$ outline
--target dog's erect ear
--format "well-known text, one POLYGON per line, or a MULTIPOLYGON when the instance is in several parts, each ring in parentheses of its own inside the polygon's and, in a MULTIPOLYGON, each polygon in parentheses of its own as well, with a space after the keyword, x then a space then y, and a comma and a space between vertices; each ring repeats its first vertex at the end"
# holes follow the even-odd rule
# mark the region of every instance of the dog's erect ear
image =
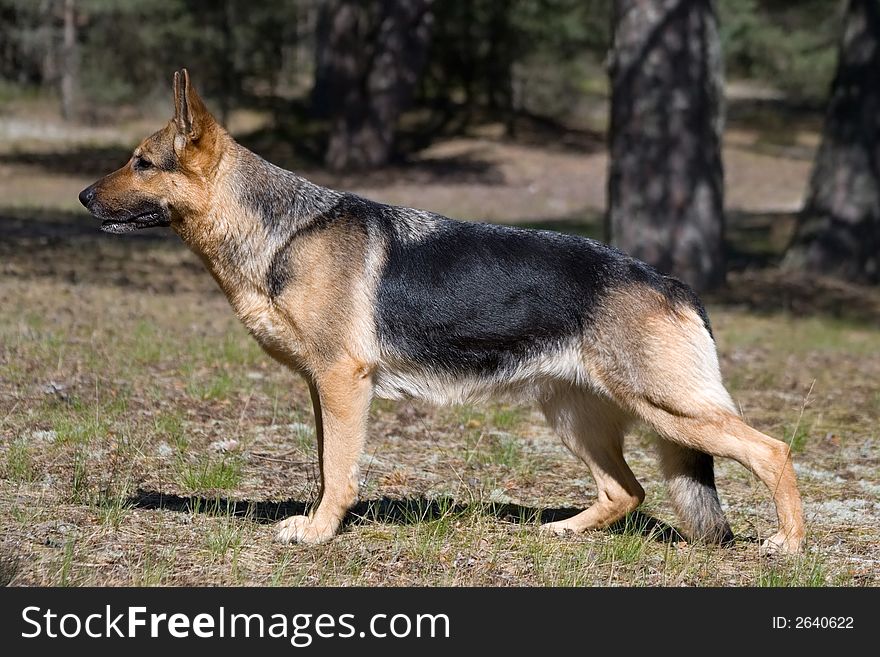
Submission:
POLYGON ((179 134, 192 141, 197 141, 204 132, 207 125, 214 120, 201 99, 190 83, 190 79, 186 68, 174 73, 174 92, 175 110, 174 121, 179 134))

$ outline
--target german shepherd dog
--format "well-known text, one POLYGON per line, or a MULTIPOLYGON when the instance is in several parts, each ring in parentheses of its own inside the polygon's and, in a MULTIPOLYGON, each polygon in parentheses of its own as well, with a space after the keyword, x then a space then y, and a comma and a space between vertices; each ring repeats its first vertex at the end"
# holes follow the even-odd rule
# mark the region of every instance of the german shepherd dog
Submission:
POLYGON ((537 402, 561 441, 590 469, 598 490, 598 501, 579 514, 541 527, 557 534, 605 528, 641 505, 645 492, 623 458, 623 436, 633 421, 644 421, 658 433, 659 458, 675 508, 690 539, 725 544, 733 539, 714 485, 713 456, 732 458, 750 470, 769 488, 776 505, 779 528, 764 544, 770 550, 797 553, 805 537, 800 498, 788 446, 744 424, 722 382, 710 322, 700 301, 688 286, 598 241, 557 233, 457 221, 426 211, 386 205, 322 187, 266 161, 235 142, 212 117, 183 70, 174 75, 175 117, 162 129, 142 141, 127 164, 82 191, 78 198, 109 233, 126 233, 153 226, 168 226, 199 256, 222 289, 240 320, 268 354, 306 378, 314 408, 320 465, 320 494, 309 515, 288 517, 276 527, 279 542, 319 543, 332 539, 358 495, 359 471, 371 398, 415 398, 437 403, 461 403, 503 394, 537 402))

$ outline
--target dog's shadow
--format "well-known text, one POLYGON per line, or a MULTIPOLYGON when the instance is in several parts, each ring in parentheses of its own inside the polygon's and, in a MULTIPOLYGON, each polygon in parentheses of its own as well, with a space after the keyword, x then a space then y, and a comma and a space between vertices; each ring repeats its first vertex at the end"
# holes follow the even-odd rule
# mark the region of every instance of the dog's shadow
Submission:
MULTIPOLYGON (((344 526, 374 523, 408 525, 427 523, 451 516, 462 516, 476 512, 520 527, 566 519, 578 513, 581 509, 571 507, 549 508, 537 508, 511 503, 482 502, 460 503, 449 497, 435 497, 416 496, 402 499, 385 497, 361 501, 351 509, 344 522, 344 526)), ((127 501, 131 508, 231 516, 245 518, 260 524, 270 524, 292 515, 305 514, 310 506, 305 502, 296 500, 274 501, 231 500, 220 497, 183 496, 139 489, 127 501)), ((609 527, 609 533, 637 535, 662 543, 673 543, 686 540, 676 528, 648 514, 637 510, 609 527)))

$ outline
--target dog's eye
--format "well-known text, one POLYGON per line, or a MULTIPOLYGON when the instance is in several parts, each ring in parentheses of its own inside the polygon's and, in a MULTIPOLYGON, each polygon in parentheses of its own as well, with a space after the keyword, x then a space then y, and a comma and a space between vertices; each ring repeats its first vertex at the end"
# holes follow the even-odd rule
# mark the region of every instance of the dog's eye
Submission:
POLYGON ((133 163, 133 168, 138 171, 148 170, 154 166, 152 162, 142 156, 136 156, 133 163))

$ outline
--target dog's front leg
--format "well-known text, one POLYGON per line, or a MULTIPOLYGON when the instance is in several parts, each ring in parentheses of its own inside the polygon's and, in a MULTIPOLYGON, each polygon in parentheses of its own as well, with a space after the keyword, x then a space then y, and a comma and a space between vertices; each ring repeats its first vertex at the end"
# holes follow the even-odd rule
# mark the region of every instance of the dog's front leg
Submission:
POLYGON ((363 449, 369 406, 372 394, 372 383, 360 367, 350 363, 335 367, 310 381, 310 388, 315 409, 320 473, 320 487, 318 499, 309 516, 293 516, 279 523, 277 541, 284 542, 322 543, 330 540, 336 533, 346 513, 357 500, 359 480, 358 462, 363 449))

